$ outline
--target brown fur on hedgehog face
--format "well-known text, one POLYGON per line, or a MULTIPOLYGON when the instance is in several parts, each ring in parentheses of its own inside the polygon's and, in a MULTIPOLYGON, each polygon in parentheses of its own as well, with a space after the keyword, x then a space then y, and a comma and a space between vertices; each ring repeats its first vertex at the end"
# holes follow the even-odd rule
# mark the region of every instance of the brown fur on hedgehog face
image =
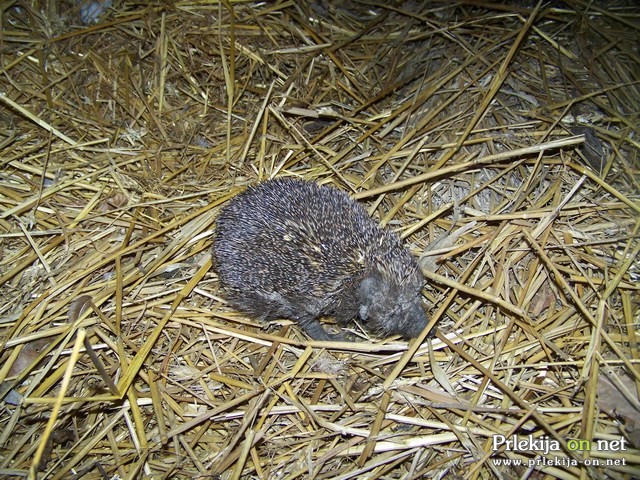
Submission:
POLYGON ((423 307, 421 298, 422 276, 416 271, 406 277, 402 283, 398 284, 389 278, 385 278, 384 273, 375 270, 361 282, 359 292, 360 305, 359 312, 359 317, 367 326, 370 330, 386 336, 393 334, 398 334, 408 339, 418 336, 426 326, 427 320, 423 307))
POLYGON ((342 325, 359 316, 367 328, 383 335, 398 334, 408 338, 417 336, 427 324, 420 293, 424 281, 416 262, 394 233, 380 228, 359 204, 339 190, 305 181, 284 178, 264 182, 236 196, 224 207, 217 220, 213 251, 214 265, 228 301, 240 310, 258 319, 287 318, 298 322, 313 339, 328 340, 332 338, 319 323, 322 316, 334 316, 342 325))

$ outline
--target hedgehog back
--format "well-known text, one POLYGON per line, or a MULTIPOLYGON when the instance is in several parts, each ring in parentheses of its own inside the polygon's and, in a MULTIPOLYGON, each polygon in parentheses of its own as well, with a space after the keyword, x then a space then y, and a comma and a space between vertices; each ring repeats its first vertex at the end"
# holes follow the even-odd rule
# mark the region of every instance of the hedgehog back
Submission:
POLYGON ((214 245, 214 259, 221 283, 227 293, 227 299, 238 308, 257 317, 266 318, 285 317, 301 320, 306 316, 313 317, 323 314, 333 314, 342 308, 352 317, 357 310, 353 288, 371 266, 371 251, 388 235, 367 214, 365 210, 342 191, 299 180, 284 178, 265 182, 248 189, 231 200, 218 217, 214 245))

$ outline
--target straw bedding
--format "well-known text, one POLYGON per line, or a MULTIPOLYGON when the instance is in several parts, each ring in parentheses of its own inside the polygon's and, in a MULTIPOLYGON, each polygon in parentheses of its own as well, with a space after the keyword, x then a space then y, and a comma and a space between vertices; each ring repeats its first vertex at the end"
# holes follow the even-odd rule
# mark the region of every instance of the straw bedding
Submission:
POLYGON ((632 2, 567 2, 265 2, 6 2, 0 8, 0 347, 0 477, 5 478, 415 479, 420 478, 637 478, 640 468, 639 335, 639 225, 640 9, 632 2), (338 186, 363 203, 378 222, 397 231, 415 255, 430 257, 424 301, 437 336, 408 342, 372 337, 353 324, 354 343, 313 343, 288 319, 261 324, 226 305, 210 260, 211 236, 219 208, 247 185, 276 176, 300 177, 338 186))

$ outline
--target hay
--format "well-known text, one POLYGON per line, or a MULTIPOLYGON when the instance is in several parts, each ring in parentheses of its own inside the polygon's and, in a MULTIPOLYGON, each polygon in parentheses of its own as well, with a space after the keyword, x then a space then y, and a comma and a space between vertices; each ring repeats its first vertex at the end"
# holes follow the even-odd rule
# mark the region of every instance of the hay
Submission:
POLYGON ((484 3, 245 2, 116 3, 105 11, 99 2, 10 2, 1 9, 0 150, 0 315, 1 363, 0 474, 3 478, 340 478, 528 478, 538 472, 550 478, 633 478, 640 469, 638 292, 640 201, 638 197, 639 9, 631 2, 609 3, 606 9, 574 0, 560 4, 484 3), (275 176, 297 176, 339 186, 367 205, 375 219, 399 232, 417 256, 449 231, 458 231, 457 241, 428 253, 435 267, 424 291, 436 336, 410 342, 370 337, 355 324, 358 344, 311 342, 288 320, 263 325, 232 310, 223 301, 210 258, 211 233, 219 207, 248 184, 275 176), (537 442, 532 449, 499 443, 496 436, 537 442))

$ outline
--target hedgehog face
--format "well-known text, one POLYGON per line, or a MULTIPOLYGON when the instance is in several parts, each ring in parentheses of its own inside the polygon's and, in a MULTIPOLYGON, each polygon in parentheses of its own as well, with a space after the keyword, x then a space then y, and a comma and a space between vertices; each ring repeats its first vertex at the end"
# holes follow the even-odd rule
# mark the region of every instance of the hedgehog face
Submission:
POLYGON ((389 317, 391 321, 391 326, 396 328, 387 331, 391 334, 398 334, 402 336, 406 339, 415 338, 421 333, 428 323, 420 295, 418 295, 412 301, 398 305, 398 308, 392 312, 389 317))
POLYGON ((376 272, 362 280, 359 292, 360 301, 359 316, 371 330, 387 335, 392 334, 398 334, 407 339, 417 337, 427 325, 427 317, 423 307, 421 297, 422 277, 416 272, 398 282, 385 277, 380 272, 376 272))

